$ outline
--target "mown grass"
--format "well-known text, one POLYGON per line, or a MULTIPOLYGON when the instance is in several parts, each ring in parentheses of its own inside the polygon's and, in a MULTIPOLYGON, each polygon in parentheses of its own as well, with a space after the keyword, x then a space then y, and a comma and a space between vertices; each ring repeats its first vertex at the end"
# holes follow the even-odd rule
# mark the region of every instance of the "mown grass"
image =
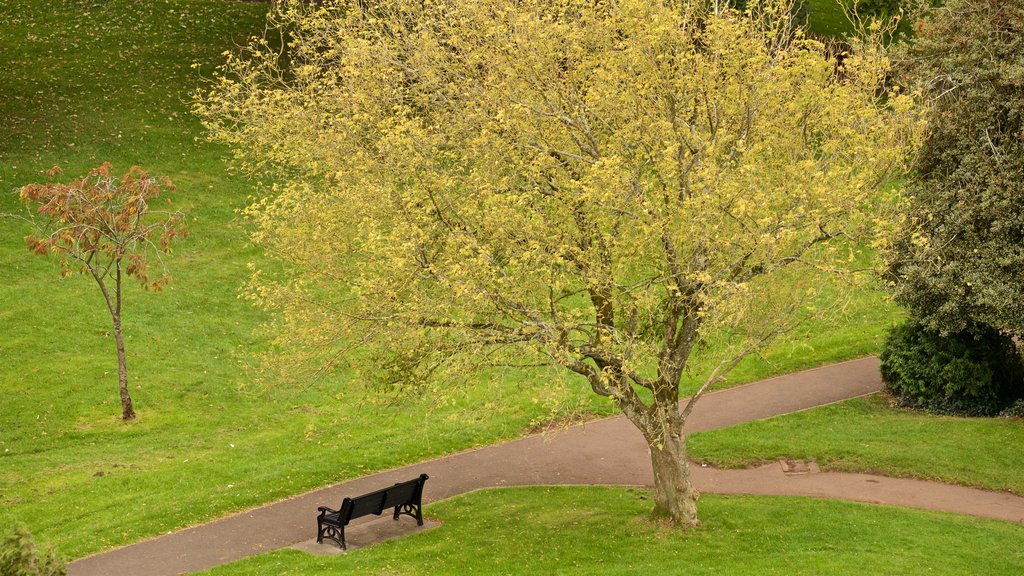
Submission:
POLYGON ((875 395, 788 415, 743 424, 726 429, 690 436, 691 455, 700 460, 721 467, 742 467, 785 458, 816 460, 824 469, 853 472, 874 472, 891 476, 914 477, 1024 494, 1024 420, 1003 418, 967 418, 932 415, 916 411, 892 407, 884 396, 875 395))
POLYGON ((610 488, 538 487, 480 491, 426 506, 426 516, 444 523, 438 528, 343 555, 320 557, 291 549, 265 554, 204 572, 211 576, 249 575, 408 574, 620 574, 771 575, 958 574, 1016 575, 1024 571, 1024 527, 1009 523, 914 510, 802 498, 726 497, 705 496, 700 499, 701 528, 689 533, 660 527, 647 518, 651 495, 647 491, 610 488))
POLYGON ((515 435, 545 413, 548 393, 512 373, 493 395, 469 393, 454 406, 438 407, 424 400, 382 410, 360 406, 341 375, 295 386, 260 386, 244 368, 250 351, 264 348, 256 330, 266 317, 236 297, 250 262, 261 255, 247 245, 235 210, 245 206, 252 184, 227 172, 223 149, 203 143, 199 123, 189 115, 189 96, 226 51, 263 32, 266 4, 210 1, 102 2, 20 0, 0 6, 0 56, 7 66, 0 88, 0 114, 5 128, 0 150, 0 212, 18 212, 15 191, 56 163, 75 176, 107 159, 123 170, 135 163, 172 178, 179 189, 172 199, 189 213, 191 236, 167 262, 175 282, 161 294, 147 294, 133 285, 126 288, 125 318, 130 382, 140 420, 126 424, 117 420, 116 365, 108 318, 97 289, 86 277, 58 280, 55 263, 29 255, 22 238, 28 230, 15 220, 0 220, 0 399, 0 525, 19 519, 72 558, 249 507, 344 478, 515 435), (473 409, 490 403, 491 413, 473 409))
MULTIPOLYGON (((236 214, 251 193, 252 184, 226 170, 226 150, 204 142, 198 121, 189 115, 189 95, 228 51, 264 29, 265 4, 208 0, 8 0, 0 4, 0 61, 4 62, 0 104, 0 212, 18 211, 15 191, 58 163, 73 177, 108 159, 122 170, 134 163, 171 178, 179 186, 173 202, 188 212, 191 235, 166 262, 175 280, 163 293, 150 294, 128 285, 124 310, 130 382, 140 419, 131 423, 119 422, 115 358, 108 317, 96 288, 86 277, 58 280, 56 264, 30 255, 22 242, 27 229, 17 221, 0 219, 0 525, 23 520, 38 537, 72 559, 337 481, 517 435, 536 422, 563 415, 549 406, 579 396, 584 411, 606 415, 611 406, 593 399, 582 385, 551 389, 544 373, 508 372, 494 388, 468 392, 443 405, 424 398, 385 408, 370 405, 343 373, 297 384, 257 382, 246 368, 251 353, 268 347, 257 329, 267 317, 236 297, 247 275, 246 263, 263 257, 245 242, 245 231, 236 214)), ((871 353, 898 312, 875 291, 859 292, 839 320, 804 326, 797 335, 738 368, 731 383, 871 353)))

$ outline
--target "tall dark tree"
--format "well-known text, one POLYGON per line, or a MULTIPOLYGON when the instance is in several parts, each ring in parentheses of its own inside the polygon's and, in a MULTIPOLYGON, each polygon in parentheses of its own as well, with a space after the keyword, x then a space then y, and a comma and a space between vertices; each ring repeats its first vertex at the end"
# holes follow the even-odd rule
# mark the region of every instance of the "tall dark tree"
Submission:
POLYGON ((931 129, 919 157, 911 186, 912 216, 918 225, 902 240, 894 268, 898 279, 897 296, 928 328, 946 334, 971 330, 973 326, 985 325, 1020 334, 1024 331, 1024 116, 1024 0, 950 0, 941 7, 930 9, 914 24, 916 36, 905 46, 903 68, 909 82, 923 89, 933 102, 931 129))

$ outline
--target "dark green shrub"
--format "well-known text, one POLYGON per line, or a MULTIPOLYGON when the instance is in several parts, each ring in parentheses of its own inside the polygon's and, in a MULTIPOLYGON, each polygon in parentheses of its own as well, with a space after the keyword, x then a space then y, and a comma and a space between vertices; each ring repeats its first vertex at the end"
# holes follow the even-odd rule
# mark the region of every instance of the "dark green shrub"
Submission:
POLYGON ((1012 404, 1003 410, 1000 414, 1000 416, 1014 418, 1019 418, 1024 419, 1024 398, 1022 398, 1017 400, 1012 404))
POLYGON ((881 357, 881 371, 887 390, 896 396, 901 405, 925 409, 937 412, 966 415, 994 415, 1017 399, 1024 397, 1024 371, 1019 353, 1010 338, 991 328, 976 328, 975 335, 964 333, 942 336, 928 330, 912 319, 889 332, 881 357))
POLYGON ((1024 335, 1024 198, 1024 0, 947 0, 942 7, 924 11, 914 25, 915 35, 897 52, 902 78, 911 90, 920 90, 929 101, 929 128, 907 182, 909 222, 891 257, 897 300, 930 328, 945 333, 964 331, 977 322, 1024 335))
POLYGON ((22 524, 15 524, 12 531, 0 543, 0 576, 66 576, 66 568, 63 562, 58 559, 52 549, 40 554, 32 536, 26 527, 22 524))
POLYGON ((889 17, 899 15, 906 0, 860 0, 856 5, 856 12, 862 17, 868 18, 889 17))

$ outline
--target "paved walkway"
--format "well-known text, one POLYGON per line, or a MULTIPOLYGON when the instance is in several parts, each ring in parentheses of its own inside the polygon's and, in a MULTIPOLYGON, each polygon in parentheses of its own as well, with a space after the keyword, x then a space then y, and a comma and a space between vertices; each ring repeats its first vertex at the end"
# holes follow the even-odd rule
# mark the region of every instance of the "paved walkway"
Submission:
MULTIPOLYGON (((115 574, 175 575, 204 569, 259 553, 291 546, 308 540, 314 535, 316 506, 338 504, 344 496, 363 493, 425 472, 430 475, 424 496, 427 503, 484 487, 548 484, 654 485, 647 447, 638 431, 622 416, 593 421, 545 436, 532 436, 494 446, 477 449, 341 483, 181 531, 78 560, 69 565, 69 576, 101 576, 115 574)), ((926 508, 1024 523, 1024 498, 1007 494, 923 481, 870 475, 816 472, 812 466, 803 473, 787 472, 777 463, 757 469, 732 470, 694 467, 695 484, 701 492, 725 494, 797 495, 926 508)), ((877 358, 865 358, 769 379, 709 394, 699 402, 687 425, 687 432, 705 431, 818 406, 876 392, 881 388, 877 358)), ((350 544, 371 542, 381 523, 358 522, 346 531, 350 544)))

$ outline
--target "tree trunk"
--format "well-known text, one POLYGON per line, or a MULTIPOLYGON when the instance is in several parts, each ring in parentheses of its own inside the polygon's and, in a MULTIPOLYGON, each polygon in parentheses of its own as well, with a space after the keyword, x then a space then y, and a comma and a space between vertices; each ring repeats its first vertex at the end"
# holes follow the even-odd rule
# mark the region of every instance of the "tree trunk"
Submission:
POLYGON ((121 327, 121 320, 120 315, 115 315, 113 320, 115 341, 117 349, 119 386, 122 406, 122 420, 131 420, 136 417, 128 387, 128 382, 126 360, 126 355, 121 327))
POLYGON ((655 503, 654 516, 667 517, 676 525, 692 527, 698 524, 696 502, 698 495, 693 485, 684 436, 680 426, 672 428, 659 439, 651 443, 650 448, 655 487, 655 503))
POLYGON ((674 394, 666 394, 663 398, 655 400, 655 405, 642 408, 627 402, 620 402, 619 406, 630 421, 641 431, 649 446, 655 487, 655 505, 653 515, 671 520, 677 526, 692 527, 698 525, 696 502, 698 494, 693 485, 683 428, 684 419, 674 394))
POLYGON ((112 318, 118 359, 119 388, 122 405, 122 419, 128 421, 136 417, 128 387, 126 356, 121 326, 122 282, 121 261, 115 260, 115 287, 113 301, 104 281, 105 273, 101 274, 91 263, 86 263, 93 277, 99 286, 112 318))
POLYGON ((136 416, 128 388, 128 383, 125 348, 122 333, 121 319, 122 297, 122 278, 121 263, 118 259, 115 268, 115 306, 112 312, 114 325, 115 339, 117 347, 120 395, 122 404, 122 419, 126 421, 134 419, 136 416))

